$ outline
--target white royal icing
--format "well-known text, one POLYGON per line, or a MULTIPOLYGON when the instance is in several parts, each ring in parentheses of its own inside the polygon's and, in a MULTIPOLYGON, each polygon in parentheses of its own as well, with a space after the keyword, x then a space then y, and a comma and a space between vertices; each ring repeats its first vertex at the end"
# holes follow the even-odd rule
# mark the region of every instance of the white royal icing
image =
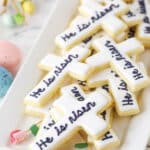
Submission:
POLYGON ((150 21, 148 5, 148 1, 146 0, 135 0, 131 5, 130 3, 130 8, 133 13, 137 15, 141 20, 142 18, 141 24, 140 22, 137 26, 137 27, 136 31, 133 27, 130 31, 130 37, 137 36, 138 39, 143 43, 145 47, 150 47, 150 41, 149 43, 150 37, 150 21))
POLYGON ((80 46, 76 46, 68 52, 68 54, 63 57, 62 61, 55 66, 36 86, 33 90, 31 90, 25 98, 25 103, 28 104, 40 106, 45 104, 46 103, 50 100, 50 98, 60 86, 63 81, 63 80, 68 74, 70 70, 70 65, 71 67, 72 63, 84 60, 89 54, 89 50, 87 48, 80 46))
MULTIPOLYGON (((115 70, 118 75, 127 83, 130 90, 133 91, 137 91, 149 85, 150 81, 148 76, 146 75, 148 74, 143 73, 136 64, 136 63, 131 60, 123 51, 126 48, 118 48, 120 47, 120 43, 119 46, 113 41, 109 37, 105 36, 105 37, 98 39, 93 42, 93 46, 98 52, 98 53, 94 55, 87 58, 86 63, 89 64, 94 67, 99 67, 103 68, 110 65, 113 70, 115 70), (99 59, 100 58, 102 59, 99 59)), ((128 44, 130 45, 127 48, 128 50, 131 44, 129 38, 128 44)), ((141 44, 139 48, 140 50, 142 47, 142 51, 144 50, 141 44)), ((126 53, 128 54, 127 50, 126 53)), ((133 43, 132 44, 133 46, 133 43)))
POLYGON ((111 91, 114 98, 116 108, 117 112, 120 116, 126 116, 135 114, 139 112, 139 109, 137 101, 135 95, 129 90, 127 85, 115 72, 110 69, 107 69, 102 72, 100 72, 92 76, 88 81, 89 86, 91 85, 93 86, 97 84, 98 85, 102 85, 107 82, 109 85, 111 91))
POLYGON ((92 15, 94 11, 98 10, 102 10, 103 9, 103 5, 102 7, 101 3, 97 2, 93 0, 81 0, 81 4, 78 9, 80 14, 84 16, 88 16, 92 15))
POLYGON ((56 122, 62 118, 64 114, 63 114, 58 110, 55 108, 51 107, 51 108, 48 112, 47 110, 47 114, 45 116, 44 120, 42 122, 42 126, 41 124, 40 128, 38 132, 38 136, 41 135, 46 131, 47 131, 54 126, 56 122))
MULTIPOLYGON (((50 106, 49 105, 49 109, 44 109, 44 110, 41 108, 37 108, 32 106, 28 106, 28 107, 32 107, 32 112, 34 109, 34 111, 38 109, 38 113, 42 113, 39 111, 44 111, 45 115, 44 113, 45 117, 47 114, 50 116, 45 118, 42 124, 43 124, 41 128, 40 129, 39 134, 41 134, 45 131, 43 131, 46 126, 45 125, 47 124, 47 128, 48 130, 53 125, 55 124, 50 125, 50 127, 47 122, 50 122, 49 118, 53 118, 51 122, 58 121, 65 113, 67 114, 67 112, 64 111, 66 110, 63 110, 63 111, 58 108, 57 109, 57 104, 55 108, 55 104, 54 102, 53 106, 54 107, 50 106), (48 127, 49 126, 49 128, 48 127)), ((81 88, 77 85, 73 86, 74 85, 67 85, 69 86, 62 87, 61 90, 61 94, 63 95, 67 94, 67 97, 69 97, 68 94, 72 96, 78 100, 79 101, 80 101, 84 100, 87 96, 81 88)), ((110 124, 111 120, 111 116, 112 108, 110 108, 106 110, 101 113, 100 112, 100 117, 101 117, 105 120, 107 124, 110 124)))
MULTIPOLYGON (((107 128, 107 125, 105 121, 96 115, 99 111, 101 111, 109 105, 111 101, 111 98, 107 95, 102 92, 101 94, 101 90, 96 90, 88 95, 85 99, 79 100, 76 96, 74 97, 70 93, 63 95, 53 103, 54 107, 56 107, 60 109, 60 110, 64 112, 64 116, 59 120, 49 129, 44 128, 46 129, 42 134, 38 135, 34 142, 32 144, 30 148, 32 150, 45 150, 54 149, 59 145, 67 140, 67 138, 82 128, 83 129, 93 138, 97 138, 102 134, 103 130, 107 128)), ((75 95, 74 90, 73 91, 74 87, 79 88, 75 83, 72 87, 71 92, 75 95)), ((50 124, 47 121, 45 125, 50 124)), ((51 117, 49 120, 51 124, 51 117)), ((47 117, 49 118, 49 114, 47 117)))
MULTIPOLYGON (((102 26, 106 33, 113 37, 113 38, 117 38, 115 37, 119 35, 117 34, 119 34, 126 31, 127 29, 127 25, 121 20, 116 17, 116 16, 109 15, 106 17, 108 18, 102 21, 102 26)), ((88 0, 82 0, 82 5, 79 7, 79 11, 81 15, 87 16, 91 16, 94 12, 102 10, 103 6, 98 3, 94 1, 88 0)), ((113 0, 112 4, 114 2, 113 0)))
POLYGON ((39 117, 43 117, 41 118, 45 117, 48 111, 49 109, 50 111, 50 105, 49 104, 44 107, 37 107, 29 105, 26 105, 25 108, 25 114, 32 116, 39 117))
MULTIPOLYGON (((88 137, 87 139, 89 143, 94 143, 95 148, 99 150, 100 149, 108 148, 112 148, 118 146, 120 143, 119 139, 115 133, 112 129, 109 129, 102 137, 97 140, 94 139, 89 136, 88 137)), ((110 124, 111 126, 112 122, 112 108, 110 108, 105 111, 101 113, 102 118, 108 123, 106 124, 110 124)))
MULTIPOLYGON (((79 80, 87 80, 87 79, 90 75, 92 72, 92 67, 89 65, 84 63, 78 62, 71 62, 73 63, 69 66, 68 70, 68 74, 72 77, 79 80)), ((56 65, 62 61, 63 61, 63 58, 61 57, 57 57, 59 58, 55 60, 55 57, 57 56, 53 55, 50 54, 48 55, 42 59, 40 63, 39 62, 40 69, 46 71, 50 71, 52 67, 53 69, 56 65)))
MULTIPOLYGON (((128 5, 130 9, 129 12, 128 12, 122 16, 121 17, 129 27, 132 27, 139 24, 142 20, 142 19, 141 15, 137 14, 134 10, 135 10, 135 4, 134 3, 136 2, 131 2, 133 3, 129 3, 128 5)), ((116 0, 103 0, 103 2, 106 6, 106 4, 110 4, 116 0)), ((130 2, 133 0, 123 0, 126 2, 130 2)))
MULTIPOLYGON (((114 147, 118 146, 120 143, 120 141, 118 137, 112 129, 111 129, 105 133, 101 139, 97 140, 95 140, 93 141, 94 145, 97 150, 102 149, 106 149, 104 148, 110 149, 108 148, 112 149, 114 147)), ((90 141, 94 140, 92 139, 91 140, 89 136, 89 141, 90 141)))
MULTIPOLYGON (((124 3, 121 1, 117 0, 106 6, 103 6, 103 9, 99 11, 94 12, 93 14, 85 19, 77 25, 69 28, 64 31, 64 32, 60 34, 56 37, 55 41, 58 46, 63 49, 67 49, 78 43, 79 43, 88 37, 89 37, 95 33, 100 29, 102 28, 107 31, 107 25, 109 29, 111 27, 110 23, 112 23, 112 21, 111 19, 109 23, 107 19, 113 17, 111 18, 115 19, 115 15, 119 16, 127 12, 128 10, 128 6, 124 3)), ((120 28, 117 33, 117 31, 114 32, 117 34, 120 32, 120 28)), ((111 34, 113 33, 108 33, 111 34)))
POLYGON ((54 54, 49 54, 47 55, 41 60, 39 64, 39 68, 46 71, 49 71, 53 68, 58 64, 62 62, 60 61, 63 61, 63 58, 61 56, 57 56, 54 54))
POLYGON ((120 50, 129 56, 134 56, 132 55, 136 56, 139 55, 144 52, 144 48, 140 41, 135 38, 132 38, 128 39, 122 42, 117 44, 118 49, 122 49, 120 50))
POLYGON ((141 23, 142 19, 142 17, 132 11, 129 11, 128 13, 122 16, 122 18, 125 22, 125 24, 126 22, 128 26, 131 27, 135 26, 141 23))
MULTIPOLYGON (((131 38, 118 44, 117 45, 121 51, 129 55, 130 56, 134 55, 138 55, 142 53, 144 51, 144 47, 143 46, 138 40, 134 38, 131 38), (131 43, 133 44, 130 44, 131 43)), ((102 53, 98 53, 92 56, 87 58, 86 63, 97 68, 106 68, 104 67, 108 66, 109 58, 106 52, 105 54, 105 51, 102 51, 100 52, 102 53), (99 59, 100 58, 102 59, 99 59), (102 65, 99 65, 100 64, 102 65)), ((96 48, 97 51, 99 52, 99 49, 96 48)))
MULTIPOLYGON (((93 40, 104 35, 105 33, 101 31, 101 32, 96 33, 89 37, 83 40, 81 44, 82 44, 87 47, 90 48, 93 40)), ((82 22, 84 20, 86 20, 86 17, 78 15, 79 16, 77 16, 71 21, 70 26, 71 27, 75 26, 82 22)), ((64 51, 66 51, 65 49, 64 51)))
MULTIPOLYGON (((96 39, 97 38, 101 37, 107 34, 106 32, 99 30, 101 31, 97 31, 99 32, 93 35, 94 36, 89 37, 83 41, 82 41, 84 45, 85 45, 89 48, 91 48, 92 41, 96 39)), ((126 39, 127 38, 127 34, 129 34, 125 31, 126 32, 122 32, 117 35, 114 37, 113 37, 116 42, 120 42, 126 39)), ((82 19, 84 19, 86 18, 82 16, 78 16, 74 18, 70 24, 70 26, 74 26, 78 24, 84 20, 82 19)))

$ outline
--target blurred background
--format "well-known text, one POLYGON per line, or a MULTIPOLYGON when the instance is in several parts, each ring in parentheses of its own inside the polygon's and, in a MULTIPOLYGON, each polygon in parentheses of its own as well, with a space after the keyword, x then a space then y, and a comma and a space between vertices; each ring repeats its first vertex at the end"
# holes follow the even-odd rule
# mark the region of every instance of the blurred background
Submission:
MULTIPOLYGON (((22 25, 10 27, 4 24, 4 20, 5 14, 13 14, 18 13, 16 9, 15 11, 13 4, 8 2, 11 2, 10 1, 18 3, 21 3, 21 0, 8 0, 8 1, 7 11, 3 14, 0 17, 0 39, 9 40, 16 44, 18 47, 22 49, 24 55, 26 55, 28 53, 39 33, 46 21, 53 4, 55 0, 31 0, 31 1, 34 5, 35 9, 33 13, 31 14, 27 14, 25 15, 26 19, 24 23, 22 25)), ((2 12, 3 6, 2 8, 3 0, 0 0, 0 9, 2 12)))

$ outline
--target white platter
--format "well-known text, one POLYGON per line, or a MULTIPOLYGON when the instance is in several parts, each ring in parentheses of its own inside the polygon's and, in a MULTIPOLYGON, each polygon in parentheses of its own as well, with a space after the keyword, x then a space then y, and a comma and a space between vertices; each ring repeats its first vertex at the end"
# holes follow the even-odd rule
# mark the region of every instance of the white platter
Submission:
MULTIPOLYGON (((40 71, 37 66, 38 62, 47 54, 51 52, 55 49, 54 42, 55 36, 62 31, 66 27, 70 20, 75 14, 77 6, 78 6, 79 0, 57 0, 55 5, 53 9, 50 14, 48 21, 35 44, 33 47, 31 52, 22 66, 13 84, 5 98, 1 106, 0 111, 0 150, 5 150, 1 147, 6 147, 12 150, 27 150, 28 142, 20 145, 11 147, 8 143, 8 138, 9 134, 13 129, 20 128, 22 129, 28 127, 35 121, 31 118, 26 118, 23 113, 24 108, 23 101, 25 96, 36 84, 39 80, 42 75, 40 71)), ((124 144, 122 150, 140 150, 144 150, 148 140, 150 131, 150 121, 146 121, 150 118, 150 101, 149 103, 146 101, 145 105, 142 106, 144 110, 140 115, 136 117, 131 120, 131 126, 129 123, 129 118, 116 119, 114 126, 114 128, 118 135, 120 139, 124 139, 126 144, 129 144, 129 149, 124 149, 124 144), (128 133, 128 125, 130 125, 130 128, 136 123, 138 118, 142 118, 143 123, 144 121, 149 125, 143 127, 146 132, 141 132, 143 129, 142 124, 140 120, 136 127, 139 129, 135 130, 135 125, 134 129, 130 129, 132 135, 131 137, 135 137, 141 135, 137 138, 128 140, 129 139, 125 137, 125 133, 128 133), (138 142, 144 139, 144 143, 138 142), (137 148, 134 149, 135 143, 137 148)), ((67 144, 67 147, 63 146, 61 150, 71 150, 72 142, 69 141, 69 144, 67 144)), ((74 140, 80 141, 80 138, 77 134, 74 140)), ((120 150, 120 147, 116 149, 120 150)))

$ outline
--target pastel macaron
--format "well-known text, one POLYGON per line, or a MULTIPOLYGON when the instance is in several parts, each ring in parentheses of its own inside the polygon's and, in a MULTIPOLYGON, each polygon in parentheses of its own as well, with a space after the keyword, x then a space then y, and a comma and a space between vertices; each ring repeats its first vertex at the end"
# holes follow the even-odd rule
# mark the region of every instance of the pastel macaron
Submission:
POLYGON ((5 96, 7 92, 13 81, 13 76, 6 68, 2 67, 0 67, 0 96, 1 98, 5 96))
POLYGON ((21 63, 22 59, 22 55, 21 51, 16 45, 11 42, 3 40, 0 40, 0 66, 2 66, 6 68, 8 70, 14 75, 15 75, 18 70, 19 66, 21 63))

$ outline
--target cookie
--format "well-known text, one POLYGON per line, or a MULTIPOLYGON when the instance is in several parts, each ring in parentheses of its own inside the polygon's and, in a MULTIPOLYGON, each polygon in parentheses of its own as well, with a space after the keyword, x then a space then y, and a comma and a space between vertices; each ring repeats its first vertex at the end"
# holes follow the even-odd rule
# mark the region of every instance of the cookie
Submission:
MULTIPOLYGON (((140 20, 141 18, 141 20, 139 24, 134 24, 134 28, 132 25, 132 28, 131 28, 129 33, 129 37, 134 37, 134 36, 138 38, 143 44, 146 48, 149 48, 150 46, 149 42, 150 38, 150 32, 149 27, 150 29, 150 19, 148 13, 148 1, 146 0, 139 0, 135 1, 129 5, 130 9, 132 13, 132 14, 130 13, 123 16, 125 16, 130 15, 128 16, 133 16, 128 18, 136 18, 136 15, 140 20)), ((125 21, 127 21, 126 19, 125 21)))
POLYGON ((44 118, 49 110, 50 110, 50 104, 45 105, 47 106, 42 107, 38 107, 30 105, 26 105, 25 108, 25 113, 26 115, 35 117, 44 118))
MULTIPOLYGON (((114 36, 120 33, 120 28, 117 30, 115 26, 116 31, 112 30, 110 30, 114 32, 109 32, 109 30, 113 28, 111 28, 113 20, 113 19, 118 20, 117 16, 123 15, 124 14, 129 10, 127 5, 121 1, 118 0, 106 6, 103 6, 103 9, 99 11, 95 12, 77 25, 69 28, 67 29, 62 33, 57 36, 56 37, 55 41, 56 45, 62 49, 67 49, 73 46, 78 43, 79 43, 85 39, 86 39, 95 33, 102 28, 110 35, 112 35, 114 36)), ((114 26, 114 23, 113 24, 114 26)))
POLYGON ((96 150, 105 149, 110 149, 111 147, 111 149, 120 145, 120 141, 118 137, 112 129, 109 130, 109 131, 104 134, 101 138, 102 139, 96 140, 90 139, 90 138, 89 136, 88 141, 94 143, 94 148, 95 146, 96 150))
MULTIPOLYGON (((57 91, 62 84, 64 79, 69 73, 71 69, 71 65, 76 62, 83 61, 89 54, 89 50, 86 48, 82 46, 79 46, 75 47, 68 52, 68 54, 63 57, 60 63, 59 63, 45 76, 35 88, 28 93, 24 100, 25 104, 28 104, 38 106, 42 106, 48 102, 55 92, 56 91, 57 91)), ((72 69, 73 71, 73 68, 72 69)))
MULTIPOLYGON (((38 118, 37 117, 42 119, 46 116, 48 112, 53 110, 51 107, 51 103, 60 96, 60 92, 58 91, 55 93, 53 93, 53 96, 48 104, 40 107, 36 106, 29 105, 25 105, 25 107, 24 111, 26 115, 34 117, 38 118)), ((62 87, 67 85, 73 83, 73 80, 72 79, 68 77, 67 80, 66 78, 62 85, 62 87)))
POLYGON ((142 17, 135 13, 131 11, 129 11, 129 12, 122 16, 122 18, 124 21, 130 28, 140 24, 142 20, 142 17))
MULTIPOLYGON (((127 25, 121 20, 116 17, 109 16, 105 23, 105 20, 102 24, 102 25, 105 30, 105 25, 111 25, 107 27, 107 31, 106 29, 105 32, 114 38, 119 34, 126 31, 127 29, 127 25)), ((90 16, 95 12, 102 10, 103 6, 104 5, 100 5, 102 4, 95 2, 97 1, 89 0, 82 0, 81 3, 82 1, 80 8, 79 6, 79 11, 81 15, 86 16, 90 16)), ((111 4, 115 2, 116 1, 112 1, 112 3, 105 3, 107 4, 111 4)))
MULTIPOLYGON (((121 20, 117 18, 112 18, 113 22, 111 22, 112 27, 111 25, 112 30, 111 28, 109 31, 110 32, 111 29, 111 33, 112 32, 114 32, 114 31, 119 29, 120 27, 120 32, 125 32, 127 29, 126 22, 129 27, 139 24, 141 21, 141 20, 137 14, 136 16, 133 12, 129 11, 129 12, 125 14, 122 16, 121 17, 125 22, 125 23, 121 20)), ((93 14, 93 13, 97 11, 102 10, 103 6, 104 5, 100 5, 102 4, 92 0, 82 0, 81 3, 80 7, 79 8, 79 13, 84 16, 89 16, 93 14)), ((105 0, 102 2, 106 5, 107 3, 107 5, 112 3, 116 0, 106 0, 105 2, 105 0)), ((116 34, 115 36, 111 36, 114 38, 115 38, 116 34)))
POLYGON ((54 126, 47 131, 47 130, 38 136, 32 144, 30 148, 30 149, 39 150, 44 149, 42 150, 54 149, 58 147, 58 145, 59 145, 66 141, 69 137, 82 128, 86 131, 87 134, 96 139, 97 138, 102 134, 107 127, 106 123, 99 118, 101 117, 96 116, 97 112, 101 111, 109 105, 110 105, 111 99, 106 93, 101 90, 97 90, 87 95, 84 99, 80 100, 79 100, 77 96, 73 98, 72 94, 75 95, 74 88, 77 89, 75 88, 79 89, 77 85, 72 85, 72 88, 69 94, 66 93, 63 95, 53 103, 53 106, 60 109, 60 111, 64 112, 64 116, 60 120, 56 122, 54 126), (91 116, 93 121, 91 123, 91 116), (94 100, 93 98, 94 95, 94 100))
POLYGON ((86 59, 86 63, 96 68, 103 69, 110 66, 127 84, 130 90, 134 92, 135 91, 137 91, 149 85, 150 81, 148 75, 142 72, 136 64, 136 63, 131 60, 126 54, 132 53, 133 52, 137 51, 139 52, 144 50, 143 46, 138 40, 134 39, 132 42, 132 44, 130 43, 130 39, 127 41, 125 41, 125 46, 128 42, 128 47, 124 47, 124 44, 119 43, 119 47, 118 48, 118 44, 114 43, 114 41, 110 38, 106 36, 103 37, 98 39, 96 39, 93 43, 93 48, 97 50, 98 51, 95 55, 91 56, 86 59), (133 42, 136 42, 136 45, 133 44, 133 42), (130 46, 131 44, 131 48, 130 46))
MULTIPOLYGON (((76 79, 85 80, 89 77, 92 72, 92 68, 88 65, 84 63, 78 62, 73 62, 70 67, 69 69, 69 73, 68 74, 72 77, 76 79), (81 68, 83 69, 78 69, 81 68)), ((62 61, 63 61, 63 58, 59 56, 57 57, 56 55, 50 54, 48 55, 47 55, 43 58, 39 64, 39 68, 44 71, 51 71, 51 68, 53 68, 62 61)))
MULTIPOLYGON (((120 141, 118 137, 112 129, 109 129, 104 135, 97 140, 94 139, 89 136, 88 135, 87 141, 90 143, 94 143, 94 146, 96 150, 105 149, 109 149, 120 145, 120 141)), ((113 112, 112 107, 110 108, 105 111, 101 113, 102 118, 108 123, 106 124, 112 125, 112 118, 113 120, 112 116, 113 112)))
POLYGON ((128 88, 127 84, 121 79, 119 75, 114 72, 114 71, 110 69, 107 69, 102 72, 100 72, 91 77, 88 82, 89 86, 91 85, 94 86, 103 85, 107 83, 109 84, 109 87, 112 94, 114 98, 116 110, 117 110, 118 115, 123 116, 127 116, 137 114, 139 111, 139 107, 135 96, 128 88))
POLYGON ((142 21, 140 25, 137 27, 136 34, 137 38, 142 41, 145 47, 150 47, 150 42, 149 44, 150 38, 150 18, 148 12, 149 8, 148 10, 148 1, 146 0, 140 1, 142 0, 139 0, 135 1, 136 4, 132 6, 134 7, 137 3, 137 6, 138 6, 136 10, 137 10, 142 17, 142 21))
MULTIPOLYGON (((84 44, 89 48, 91 48, 92 41, 96 39, 97 38, 101 37, 107 34, 106 32, 99 30, 101 31, 99 31, 95 34, 82 41, 83 45, 84 44)), ((127 32, 125 31, 121 31, 123 32, 119 33, 115 36, 113 38, 116 42, 120 42, 126 39, 127 37, 127 32)), ((76 26, 77 25, 85 19, 85 17, 80 15, 79 15, 73 19, 70 24, 70 26, 76 26)))

